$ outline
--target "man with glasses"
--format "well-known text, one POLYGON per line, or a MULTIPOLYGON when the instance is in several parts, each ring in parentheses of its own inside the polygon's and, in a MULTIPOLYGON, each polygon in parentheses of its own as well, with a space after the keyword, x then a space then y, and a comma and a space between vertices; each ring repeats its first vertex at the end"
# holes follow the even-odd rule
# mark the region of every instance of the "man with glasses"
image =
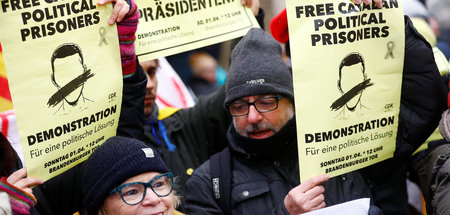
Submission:
POLYGON ((298 214, 322 208, 329 205, 363 197, 371 197, 370 192, 359 174, 346 174, 348 181, 343 182, 335 178, 328 180, 328 175, 319 175, 300 184, 299 177, 293 86, 290 70, 282 59, 280 45, 269 35, 261 29, 251 29, 247 35, 240 41, 233 51, 225 88, 225 106, 233 118, 233 122, 229 128, 227 134, 229 146, 224 153, 229 150, 231 174, 231 182, 229 204, 222 204, 220 198, 228 198, 221 177, 217 178, 212 173, 217 167, 211 166, 212 159, 195 170, 193 176, 188 181, 186 187, 186 213, 191 214, 196 214, 204 211, 208 214, 266 214, 271 212, 277 214, 298 214), (346 192, 339 192, 339 189, 346 189, 346 192), (324 186, 320 185, 325 182, 324 186))
POLYGON ((304 181, 300 184, 294 104, 293 85, 290 71, 282 59, 280 45, 269 35, 260 29, 251 29, 248 33, 237 45, 231 55, 231 62, 225 86, 225 107, 232 116, 233 121, 227 132, 229 146, 196 169, 186 185, 185 210, 189 214, 298 214, 361 198, 371 198, 369 214, 409 214, 406 190, 406 167, 409 156, 421 145, 437 126, 444 103, 443 86, 429 45, 413 27, 411 21, 405 17, 405 53, 403 75, 403 83, 399 125, 394 158, 387 160, 366 168, 330 178, 326 175, 320 175, 304 181))

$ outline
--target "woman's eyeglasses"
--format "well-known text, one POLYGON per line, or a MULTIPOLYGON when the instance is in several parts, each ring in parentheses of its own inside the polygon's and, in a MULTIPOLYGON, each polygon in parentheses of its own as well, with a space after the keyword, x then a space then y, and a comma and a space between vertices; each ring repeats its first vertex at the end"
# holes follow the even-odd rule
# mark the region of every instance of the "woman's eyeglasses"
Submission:
POLYGON ((110 194, 117 192, 119 193, 122 199, 126 204, 131 205, 135 205, 140 203, 145 198, 147 187, 150 187, 151 189, 157 196, 162 197, 168 196, 172 192, 173 188, 173 174, 169 172, 170 173, 165 173, 157 176, 146 183, 142 182, 135 182, 124 184, 110 191, 110 194))

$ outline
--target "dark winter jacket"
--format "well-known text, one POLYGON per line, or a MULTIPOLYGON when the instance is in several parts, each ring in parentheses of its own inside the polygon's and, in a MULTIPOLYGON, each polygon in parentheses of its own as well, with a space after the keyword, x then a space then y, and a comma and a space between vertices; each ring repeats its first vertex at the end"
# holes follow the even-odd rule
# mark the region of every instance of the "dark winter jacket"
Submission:
MULTIPOLYGON (((325 200, 327 206, 365 196, 372 196, 371 203, 381 208, 384 214, 409 214, 408 210, 406 188, 406 164, 412 153, 424 142, 437 126, 442 112, 445 108, 445 91, 436 65, 431 47, 412 25, 408 17, 405 17, 405 50, 399 126, 394 157, 378 164, 348 174, 333 178, 324 184, 325 188, 325 200), (357 191, 358 195, 352 196, 353 192, 357 191)), ((293 155, 274 161, 260 161, 253 159, 246 159, 239 147, 233 147, 235 140, 229 135, 230 148, 233 168, 232 174, 231 205, 233 214, 288 214, 282 202, 288 191, 299 184, 298 159, 293 155)), ((219 206, 214 197, 210 173, 209 160, 196 170, 187 184, 186 203, 187 214, 223 214, 223 210, 219 206)))

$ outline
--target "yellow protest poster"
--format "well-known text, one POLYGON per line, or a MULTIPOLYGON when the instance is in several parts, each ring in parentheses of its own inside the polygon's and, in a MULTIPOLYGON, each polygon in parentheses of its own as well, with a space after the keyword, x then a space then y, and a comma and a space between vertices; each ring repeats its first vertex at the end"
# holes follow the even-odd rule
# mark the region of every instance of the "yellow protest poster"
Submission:
POLYGON ((155 59, 159 57, 167 56, 210 45, 228 40, 245 35, 250 28, 259 27, 254 15, 250 9, 241 5, 240 0, 152 0, 136 0, 139 10, 140 15, 138 29, 136 33, 136 54, 141 61, 155 59))
POLYGON ((116 26, 107 23, 112 11, 112 5, 98 6, 94 0, 68 0, 64 1, 44 0, 2 0, 0 6, 0 31, 5 33, 0 34, 3 54, 9 84, 28 176, 36 177, 47 180, 65 171, 83 160, 109 137, 115 135, 121 107, 122 87, 122 78, 119 46, 116 26))
POLYGON ((395 149, 400 101, 404 52, 404 20, 401 0, 384 0, 382 10, 373 5, 356 5, 348 0, 286 0, 292 61, 297 127, 300 172, 301 182, 316 175, 326 173, 332 177, 370 165, 392 157, 395 149))

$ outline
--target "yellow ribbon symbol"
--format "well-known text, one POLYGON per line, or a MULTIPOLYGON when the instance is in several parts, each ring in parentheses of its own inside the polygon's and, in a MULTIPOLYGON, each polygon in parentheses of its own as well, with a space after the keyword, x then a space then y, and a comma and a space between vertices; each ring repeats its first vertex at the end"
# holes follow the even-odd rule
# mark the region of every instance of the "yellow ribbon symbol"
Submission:
POLYGON ((186 170, 186 174, 190 176, 191 176, 194 170, 192 168, 189 168, 186 170))
POLYGON ((106 45, 108 45, 107 40, 106 42, 105 35, 106 31, 104 27, 100 27, 99 29, 99 33, 101 38, 100 39, 99 46, 102 46, 102 42, 103 43, 106 45))
POLYGON ((390 41, 387 43, 387 47, 388 51, 384 58, 386 59, 390 56, 393 60, 394 59, 393 50, 395 46, 395 43, 393 41, 390 41))

